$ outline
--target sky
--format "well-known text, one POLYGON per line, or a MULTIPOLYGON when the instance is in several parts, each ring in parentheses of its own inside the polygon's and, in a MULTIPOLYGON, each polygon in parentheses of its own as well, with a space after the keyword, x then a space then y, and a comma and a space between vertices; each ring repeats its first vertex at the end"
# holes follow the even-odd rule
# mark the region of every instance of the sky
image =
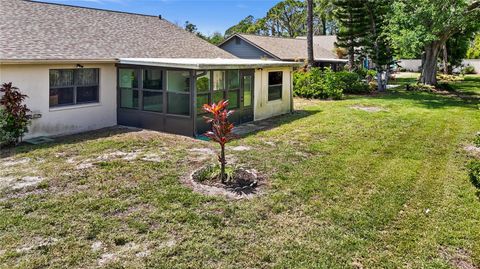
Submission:
POLYGON ((266 12, 277 3, 281 0, 39 0, 39 1, 105 9, 128 12, 152 15, 162 15, 162 17, 172 22, 183 26, 187 20, 196 25, 199 31, 205 34, 209 35, 216 31, 223 33, 225 30, 234 25, 247 16, 252 15, 257 18, 265 16, 266 12))

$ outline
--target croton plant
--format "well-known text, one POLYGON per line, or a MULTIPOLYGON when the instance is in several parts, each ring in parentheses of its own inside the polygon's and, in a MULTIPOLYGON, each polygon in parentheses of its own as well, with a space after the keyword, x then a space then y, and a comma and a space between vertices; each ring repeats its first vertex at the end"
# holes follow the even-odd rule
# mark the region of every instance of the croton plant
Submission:
POLYGON ((235 112, 232 110, 228 110, 228 100, 222 100, 217 103, 203 105, 203 110, 211 114, 211 117, 204 117, 207 123, 211 124, 211 129, 205 133, 205 136, 218 143, 221 147, 221 151, 218 157, 219 163, 220 161, 221 171, 220 175, 222 183, 225 183, 226 178, 225 169, 226 164, 225 151, 225 144, 237 137, 233 134, 234 123, 230 123, 228 118, 235 112))

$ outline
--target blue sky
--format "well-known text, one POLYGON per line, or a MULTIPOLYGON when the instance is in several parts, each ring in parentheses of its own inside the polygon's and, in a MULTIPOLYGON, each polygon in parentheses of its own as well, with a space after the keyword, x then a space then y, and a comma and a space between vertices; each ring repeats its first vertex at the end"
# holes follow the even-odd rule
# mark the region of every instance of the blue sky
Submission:
POLYGON ((278 0, 41 0, 39 1, 99 8, 153 15, 161 15, 168 20, 183 26, 187 20, 197 25, 198 29, 205 34, 210 34, 217 31, 223 32, 231 26, 234 25, 247 16, 252 15, 256 17, 263 17, 270 8, 280 1, 278 0))

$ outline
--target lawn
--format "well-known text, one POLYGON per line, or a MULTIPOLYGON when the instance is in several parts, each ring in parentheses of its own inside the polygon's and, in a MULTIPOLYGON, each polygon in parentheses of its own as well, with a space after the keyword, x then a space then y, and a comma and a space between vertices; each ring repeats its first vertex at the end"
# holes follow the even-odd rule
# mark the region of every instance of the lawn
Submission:
MULTIPOLYGON (((410 92, 398 88, 389 93, 370 96, 350 96, 341 101, 313 101, 296 99, 296 113, 269 120, 270 128, 232 142, 228 152, 230 161, 254 167, 269 178, 269 186, 263 194, 251 199, 237 201, 197 194, 181 184, 179 179, 201 165, 216 161, 211 151, 217 149, 213 143, 154 132, 115 128, 58 139, 54 143, 35 146, 22 146, 14 150, 4 151, 0 163, 0 268, 294 268, 474 268, 480 266, 480 201, 478 192, 469 181, 465 167, 468 157, 463 149, 480 129, 478 99, 426 93, 410 92), (235 146, 249 146, 251 150, 233 151, 235 146)), ((480 94, 480 77, 468 76, 465 81, 454 83, 454 87, 471 97, 480 94)))

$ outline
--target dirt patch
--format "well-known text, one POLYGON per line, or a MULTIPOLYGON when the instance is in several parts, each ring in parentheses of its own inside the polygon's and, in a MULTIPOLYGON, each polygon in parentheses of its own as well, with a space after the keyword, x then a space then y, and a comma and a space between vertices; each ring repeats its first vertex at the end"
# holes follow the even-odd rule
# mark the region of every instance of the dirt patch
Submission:
POLYGON ((355 106, 351 106, 350 108, 363 111, 372 113, 384 111, 388 111, 386 109, 379 107, 372 106, 368 106, 354 105, 355 106))
POLYGON ((32 160, 29 158, 23 158, 19 159, 9 158, 7 159, 4 160, 6 161, 1 162, 2 165, 6 167, 16 166, 19 165, 27 164, 32 160))
POLYGON ((232 147, 231 150, 236 151, 248 151, 252 149, 251 147, 247 146, 239 146, 235 147, 232 147))
POLYGON ((148 153, 150 154, 145 154, 142 158, 141 156, 141 160, 148 162, 154 162, 159 163, 163 161, 164 160, 163 155, 165 154, 160 154, 148 153))
POLYGON ((210 196, 218 196, 233 200, 245 199, 249 199, 262 193, 263 189, 266 185, 266 180, 256 170, 252 169, 248 170, 249 169, 237 168, 235 171, 233 178, 223 185, 220 180, 207 180, 200 182, 198 180, 199 174, 211 166, 203 166, 189 174, 181 179, 182 183, 191 188, 195 192, 210 196))
POLYGON ((470 146, 466 146, 464 149, 468 154, 474 157, 480 158, 480 147, 477 147, 473 145, 468 145, 470 146))
POLYGON ((450 250, 445 247, 441 247, 439 251, 439 255, 449 263, 452 267, 460 269, 477 269, 480 268, 476 266, 473 262, 470 255, 466 250, 462 249, 450 250))
POLYGON ((0 190, 5 189, 10 189, 17 190, 24 189, 24 188, 36 186, 43 181, 43 178, 36 176, 27 176, 19 178, 13 177, 0 177, 0 190))
POLYGON ((16 251, 18 253, 26 253, 35 250, 43 248, 56 244, 59 240, 55 238, 46 238, 36 237, 31 240, 33 241, 26 244, 25 244, 21 247, 17 248, 16 251))

